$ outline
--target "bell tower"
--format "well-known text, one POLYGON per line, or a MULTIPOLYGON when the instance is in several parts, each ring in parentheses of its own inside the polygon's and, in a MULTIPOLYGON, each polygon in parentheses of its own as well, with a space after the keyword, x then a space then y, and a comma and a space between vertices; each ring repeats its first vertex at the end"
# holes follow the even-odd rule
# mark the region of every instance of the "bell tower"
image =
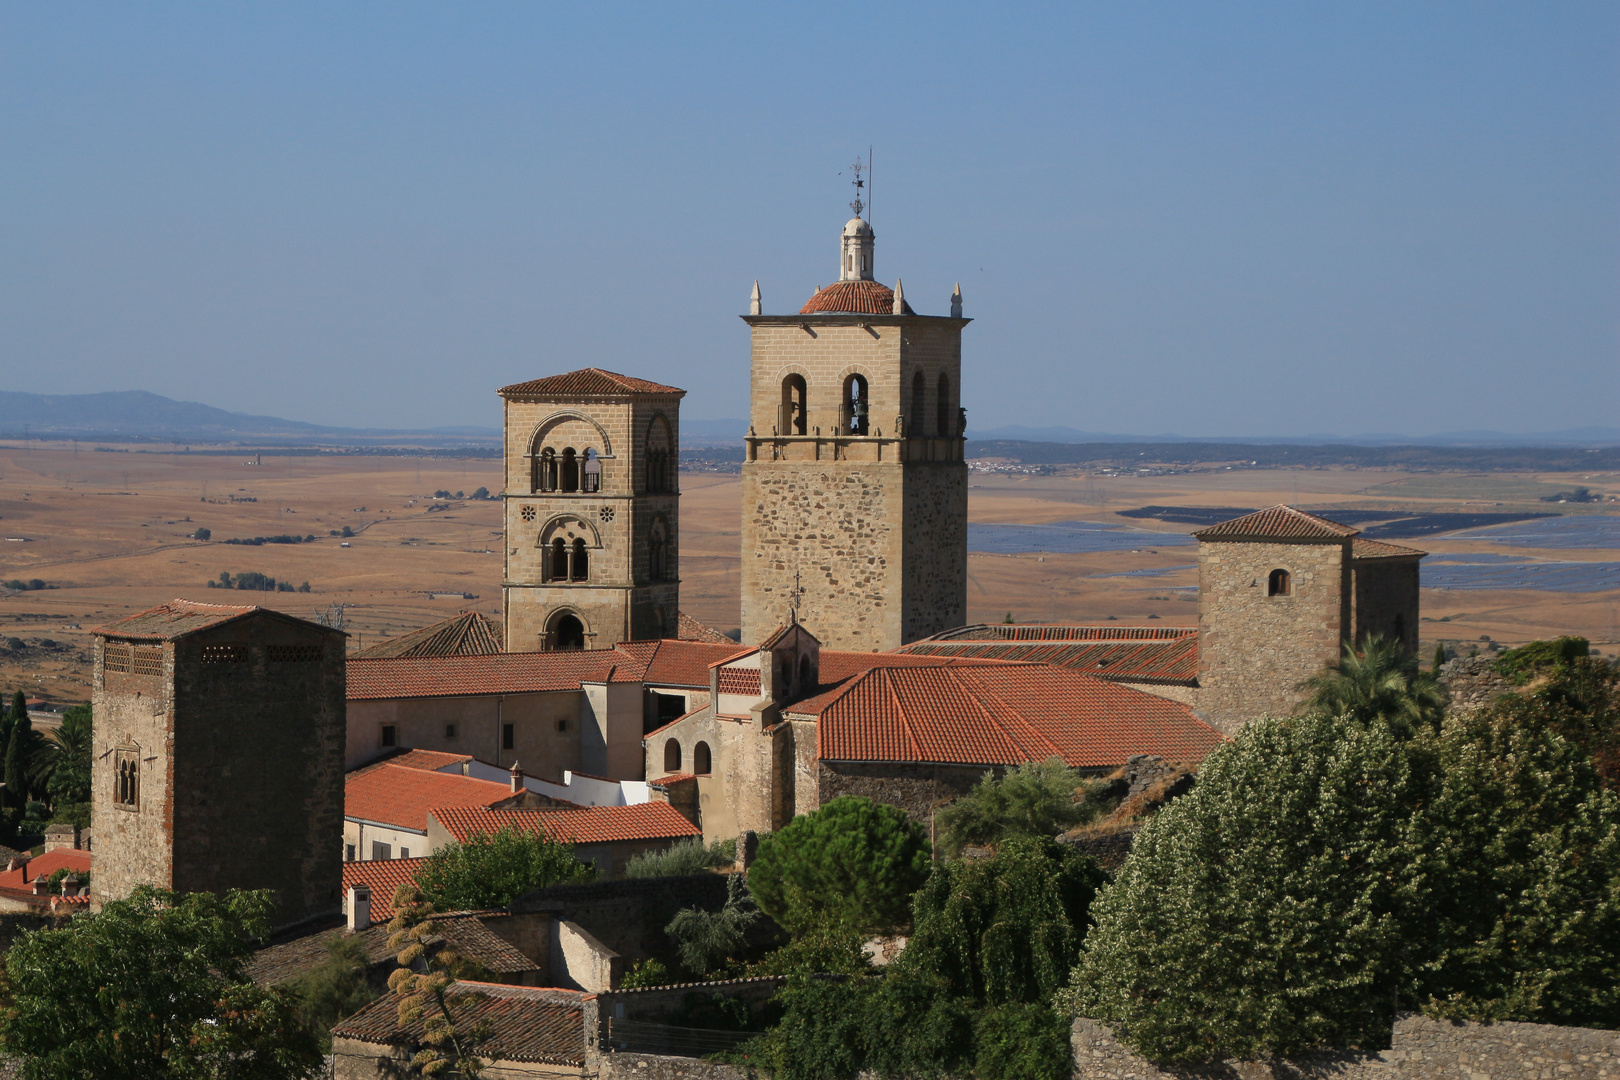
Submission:
POLYGON ((506 649, 511 652, 608 648, 620 642, 675 636, 678 601, 678 409, 684 390, 592 368, 503 387, 505 442, 505 562, 503 606, 506 649))
POLYGON ((796 611, 798 621, 829 649, 887 650, 966 622, 967 470, 963 455, 965 412, 960 406, 961 332, 970 320, 961 317, 960 289, 952 296, 950 316, 920 316, 909 306, 898 278, 894 290, 874 280, 874 233, 857 200, 841 234, 839 279, 816 292, 797 314, 764 315, 756 284, 751 310, 751 414, 742 473, 742 642, 761 642, 796 611))

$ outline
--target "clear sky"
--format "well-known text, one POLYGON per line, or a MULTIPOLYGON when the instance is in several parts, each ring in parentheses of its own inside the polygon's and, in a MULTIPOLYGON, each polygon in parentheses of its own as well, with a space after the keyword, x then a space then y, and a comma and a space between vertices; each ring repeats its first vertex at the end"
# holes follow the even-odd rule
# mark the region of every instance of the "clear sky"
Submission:
POLYGON ((875 144, 876 273, 924 313, 945 314, 954 281, 966 296, 963 397, 973 426, 1062 424, 1097 431, 1224 435, 1541 430, 1620 423, 1620 5, 1613 3, 1139 3, 1026 5, 378 3, 0 4, 0 389, 63 393, 136 388, 238 410, 352 426, 499 425, 498 385, 591 364, 685 386, 687 417, 745 416, 748 292, 758 277, 768 312, 794 311, 836 272, 849 162, 875 144))

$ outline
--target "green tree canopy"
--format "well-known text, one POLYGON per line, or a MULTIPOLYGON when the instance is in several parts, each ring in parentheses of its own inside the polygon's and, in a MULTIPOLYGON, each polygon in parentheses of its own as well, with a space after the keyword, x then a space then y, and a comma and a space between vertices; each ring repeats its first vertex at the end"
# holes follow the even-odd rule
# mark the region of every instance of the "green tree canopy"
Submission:
POLYGON ((930 868, 930 846, 923 830, 896 807, 853 796, 835 798, 811 814, 795 817, 786 827, 763 837, 748 879, 755 902, 783 928, 796 935, 823 921, 843 923, 854 929, 877 931, 904 925, 908 921, 910 897, 927 878, 930 868))
POLYGON ((1100 786, 1067 767, 1059 756, 1017 766, 998 776, 990 772, 964 796, 938 811, 936 818, 942 851, 953 858, 966 846, 992 844, 1006 837, 1051 837, 1094 818, 1101 811, 1098 802, 1085 798, 1100 786))
POLYGON ((1117 879, 1091 907, 1096 921, 1062 1004, 1112 1025, 1121 1038, 1156 1062, 1182 1062, 1352 1044, 1373 1045, 1388 1035, 1405 946, 1402 920, 1413 908, 1407 824, 1425 792, 1425 777, 1387 725, 1334 716, 1310 715, 1289 720, 1256 720, 1204 759, 1196 788, 1159 811, 1141 832, 1117 879))
POLYGON ((1546 676, 1524 692, 1505 695, 1494 703, 1490 712, 1512 726, 1555 731, 1591 755, 1600 774, 1611 787, 1620 789, 1620 668, 1598 657, 1576 656, 1540 670, 1546 676))
POLYGON ((33 764, 36 785, 47 793, 54 804, 84 804, 90 801, 92 716, 89 704, 66 709, 61 726, 47 734, 38 747, 33 764))
POLYGON ((1447 700, 1433 673, 1421 671, 1414 656, 1408 653, 1398 639, 1386 639, 1373 635, 1358 648, 1347 642, 1339 660, 1329 665, 1325 671, 1301 684, 1309 693, 1304 709, 1351 717, 1363 723, 1381 721, 1397 734, 1406 737, 1422 729, 1437 729, 1447 700))
POLYGON ((269 891, 179 894, 142 886, 129 899, 108 902, 100 912, 76 916, 64 928, 34 931, 21 937, 4 958, 13 1006, 0 1016, 0 1035, 8 1052, 21 1056, 29 1080, 72 1076, 92 1080, 133 1077, 214 1078, 236 1077, 262 1080, 301 1077, 320 1061, 315 1039, 299 1020, 291 994, 257 987, 246 977, 243 964, 257 939, 267 932, 272 903, 269 891))
POLYGON ((740 874, 734 874, 727 878, 727 900, 719 911, 714 912, 693 908, 681 909, 666 928, 666 932, 677 944, 682 966, 702 978, 743 954, 749 928, 761 917, 740 874))
POLYGON ((476 834, 463 843, 446 845, 430 856, 417 873, 417 885, 438 911, 454 911, 503 907, 530 890, 556 884, 595 879, 595 868, 577 858, 571 845, 552 841, 535 831, 521 830, 510 824, 492 834, 476 834))
POLYGON ((1571 663, 1590 654, 1590 647, 1587 638, 1576 636, 1568 636, 1547 640, 1533 641, 1519 647, 1506 650, 1498 657, 1495 666, 1498 671, 1520 685, 1527 683, 1535 676, 1548 670, 1571 663))

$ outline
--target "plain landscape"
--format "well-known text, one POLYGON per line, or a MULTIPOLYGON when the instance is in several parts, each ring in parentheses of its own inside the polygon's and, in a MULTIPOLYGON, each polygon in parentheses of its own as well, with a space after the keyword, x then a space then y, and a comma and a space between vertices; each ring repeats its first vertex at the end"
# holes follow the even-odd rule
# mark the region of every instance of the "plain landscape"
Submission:
MULTIPOLYGON (((91 628, 177 597, 265 605, 305 617, 341 611, 354 650, 468 609, 499 615, 502 570, 500 501, 473 495, 501 490, 501 465, 491 458, 341 452, 276 453, 237 448, 16 440, 0 447, 0 683, 55 703, 88 700, 91 628), (244 576, 282 591, 220 589, 244 576)), ((1620 471, 1416 471, 1393 468, 1188 465, 1135 470, 980 459, 970 477, 969 621, 1197 623, 1197 597, 1192 528, 1280 501, 1355 524, 1368 536, 1426 549, 1422 597, 1425 656, 1442 640, 1463 651, 1577 633, 1608 654, 1620 644, 1620 515, 1620 471)), ((683 610, 724 632, 738 626, 740 484, 734 471, 682 471, 680 566, 683 610)))

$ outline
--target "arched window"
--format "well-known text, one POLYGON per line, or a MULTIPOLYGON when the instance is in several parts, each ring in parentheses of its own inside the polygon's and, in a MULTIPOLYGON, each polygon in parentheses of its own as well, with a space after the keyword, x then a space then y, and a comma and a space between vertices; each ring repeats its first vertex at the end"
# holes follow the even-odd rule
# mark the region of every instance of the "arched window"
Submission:
POLYGON ((924 432, 924 427, 926 391, 926 378, 923 372, 919 371, 914 376, 912 384, 911 413, 910 411, 908 430, 910 434, 921 436, 924 432))
POLYGON ((583 538, 574 539, 572 547, 572 557, 568 577, 571 582, 587 581, 589 577, 589 560, 588 549, 583 538))
POLYGON ((799 691, 800 695, 809 693, 816 687, 812 675, 810 657, 806 655, 800 657, 799 666, 799 691))
POLYGON ((593 448, 586 448, 584 455, 584 459, 582 467, 582 490, 587 493, 595 493, 601 490, 602 464, 593 448))
POLYGON ((666 741, 664 749, 664 768, 666 773, 674 773, 679 771, 681 766, 681 748, 678 740, 671 738, 666 741))
POLYGON ((1268 579, 1268 596, 1285 596, 1291 594, 1291 576, 1287 570, 1279 568, 1272 571, 1268 579))
POLYGON ((852 374, 846 379, 844 389, 844 399, 841 411, 841 423, 844 431, 851 435, 867 435, 869 431, 869 411, 868 380, 860 374, 852 374))
POLYGON ((712 761, 710 748, 707 743, 699 741, 694 748, 693 772, 698 775, 709 775, 712 770, 712 761))
POLYGON ((553 635, 553 648, 557 650, 582 650, 584 646, 584 626, 580 619, 572 614, 564 614, 555 621, 553 635))
POLYGON ((956 433, 953 430, 951 405, 950 382, 948 375, 942 373, 939 377, 937 406, 936 429, 937 435, 942 438, 949 437, 956 433))
POLYGON ((649 537, 649 578, 653 581, 665 581, 673 577, 671 561, 669 557, 668 529, 666 520, 661 516, 653 522, 649 537))
POLYGON ((807 435, 807 389, 804 377, 793 373, 785 378, 782 385, 782 397, 777 431, 785 435, 807 435))
POLYGON ((566 581, 568 577, 568 552, 566 542, 562 537, 558 537, 551 542, 550 561, 548 579, 554 581, 566 581))
POLYGON ((1397 613, 1394 622, 1394 637, 1397 642, 1404 645, 1405 641, 1405 628, 1404 615, 1401 613, 1397 613))
POLYGON ((536 462, 537 476, 535 486, 540 492, 555 492, 558 484, 558 469, 555 451, 548 447, 543 449, 536 462))
POLYGON ((647 430, 645 465, 647 492, 658 494, 675 492, 675 462, 674 441, 670 425, 666 417, 659 413, 650 422, 647 430))
POLYGON ((560 478, 560 491, 567 493, 573 493, 579 490, 579 465, 575 450, 570 447, 563 450, 561 459, 560 478))

